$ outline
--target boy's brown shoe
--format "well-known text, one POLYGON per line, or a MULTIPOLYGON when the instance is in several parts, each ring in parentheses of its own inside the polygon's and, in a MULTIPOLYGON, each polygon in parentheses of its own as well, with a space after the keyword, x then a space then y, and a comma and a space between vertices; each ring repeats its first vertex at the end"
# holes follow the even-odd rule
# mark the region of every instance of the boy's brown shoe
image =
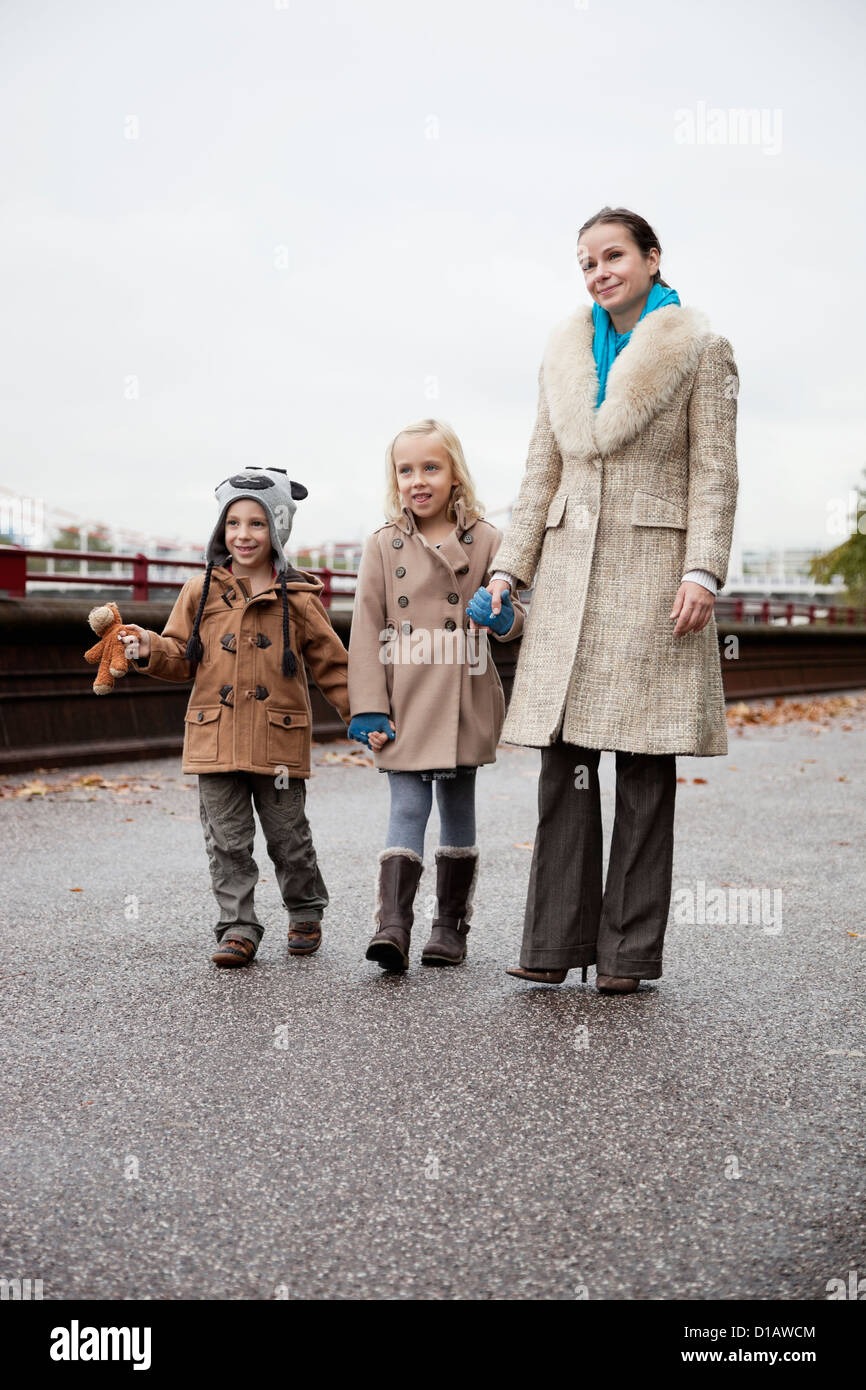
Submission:
POLYGON ((299 955, 311 954, 317 950, 322 942, 321 922, 299 922, 291 921, 289 926, 288 939, 288 950, 290 954, 299 955))
POLYGON ((230 967, 236 967, 248 965, 254 957, 257 949, 253 942, 245 938, 234 938, 226 935, 220 942, 211 960, 219 966, 230 967))

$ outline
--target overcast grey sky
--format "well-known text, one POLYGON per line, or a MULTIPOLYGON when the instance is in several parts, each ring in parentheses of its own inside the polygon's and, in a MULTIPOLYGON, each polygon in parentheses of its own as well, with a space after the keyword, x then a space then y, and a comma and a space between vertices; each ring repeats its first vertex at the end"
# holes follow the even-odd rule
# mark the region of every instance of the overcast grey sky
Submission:
POLYGON ((246 463, 285 467, 310 490, 294 521, 298 541, 355 540, 382 523, 383 448, 395 431, 418 416, 441 415, 456 428, 487 509, 503 508, 518 491, 535 412, 538 364, 551 325, 588 299, 575 260, 576 229, 604 204, 631 206, 652 222, 661 240, 663 277, 733 343, 740 372, 740 544, 830 545, 824 521, 829 500, 845 496, 866 463, 864 439, 864 7, 859 0, 735 0, 723 5, 692 0, 509 0, 407 5, 360 0, 2 1, 2 51, 2 485, 92 518, 203 541, 215 519, 214 485, 246 463), (729 121, 726 143, 708 143, 706 120, 743 107, 763 112, 764 133, 744 143, 729 121))

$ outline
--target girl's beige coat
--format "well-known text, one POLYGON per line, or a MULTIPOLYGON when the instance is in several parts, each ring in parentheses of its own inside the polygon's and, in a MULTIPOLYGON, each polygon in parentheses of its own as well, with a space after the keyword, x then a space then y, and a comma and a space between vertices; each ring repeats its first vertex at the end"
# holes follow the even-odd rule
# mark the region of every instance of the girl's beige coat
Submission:
POLYGON ((380 527, 366 541, 359 570, 349 646, 349 700, 352 715, 372 712, 389 713, 396 726, 396 736, 374 757, 379 768, 414 771, 494 762, 505 711, 504 693, 488 641, 514 641, 523 631, 524 610, 516 598, 514 626, 505 638, 469 636, 465 606, 477 589, 489 582, 491 557, 502 537, 498 529, 483 519, 467 520, 461 499, 456 499, 457 525, 438 550, 424 539, 409 508, 404 508, 400 520, 380 527))
POLYGON ((670 612, 684 572, 695 567, 712 572, 722 585, 726 579, 738 487, 735 443, 738 376, 730 342, 709 332, 705 316, 695 309, 670 304, 641 319, 609 372, 605 399, 598 409, 591 306, 582 307, 552 330, 541 365, 538 413, 523 480, 507 533, 491 564, 529 586, 536 577, 502 741, 535 746, 551 744, 561 726, 563 740, 587 747, 659 754, 723 755, 728 747, 717 632, 713 618, 701 632, 674 639, 670 612))

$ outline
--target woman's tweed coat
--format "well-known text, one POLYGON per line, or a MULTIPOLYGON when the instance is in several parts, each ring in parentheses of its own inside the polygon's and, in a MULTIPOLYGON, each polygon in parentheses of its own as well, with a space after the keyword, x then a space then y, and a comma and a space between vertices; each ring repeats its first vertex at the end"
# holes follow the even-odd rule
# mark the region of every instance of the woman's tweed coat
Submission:
POLYGON ((636 324, 629 342, 610 367, 605 398, 598 410, 591 306, 582 307, 552 330, 542 361, 538 414, 519 497, 492 568, 509 572, 526 588, 535 580, 502 741, 533 746, 549 745, 557 737, 586 747, 658 754, 724 755, 728 748, 717 632, 714 618, 699 632, 675 638, 670 612, 683 575, 694 567, 712 572, 722 586, 726 579, 738 486, 735 447, 738 376, 730 342, 710 332, 705 315, 693 308, 669 305, 653 311, 636 324))

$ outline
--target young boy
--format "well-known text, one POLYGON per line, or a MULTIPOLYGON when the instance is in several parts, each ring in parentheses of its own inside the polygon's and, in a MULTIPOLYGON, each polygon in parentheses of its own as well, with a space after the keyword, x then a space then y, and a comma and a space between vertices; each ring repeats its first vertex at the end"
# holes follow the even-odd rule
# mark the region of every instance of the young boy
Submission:
POLYGON ((264 931, 253 908, 258 869, 252 855, 256 808, 289 919, 288 950, 293 955, 311 955, 321 943, 321 919, 330 898, 319 869, 305 809, 306 778, 310 776, 311 708, 304 661, 308 662, 318 688, 348 724, 347 654, 319 598, 323 582, 288 565, 284 552, 297 502, 307 496, 307 488, 287 478, 285 470, 249 468, 225 480, 215 489, 220 513, 206 550, 207 569, 184 585, 161 635, 127 623, 121 636, 138 646, 138 670, 169 682, 195 679, 185 718, 182 771, 198 775, 200 813, 220 919, 214 930, 218 945, 211 959, 221 967, 245 966, 253 959, 264 931))

